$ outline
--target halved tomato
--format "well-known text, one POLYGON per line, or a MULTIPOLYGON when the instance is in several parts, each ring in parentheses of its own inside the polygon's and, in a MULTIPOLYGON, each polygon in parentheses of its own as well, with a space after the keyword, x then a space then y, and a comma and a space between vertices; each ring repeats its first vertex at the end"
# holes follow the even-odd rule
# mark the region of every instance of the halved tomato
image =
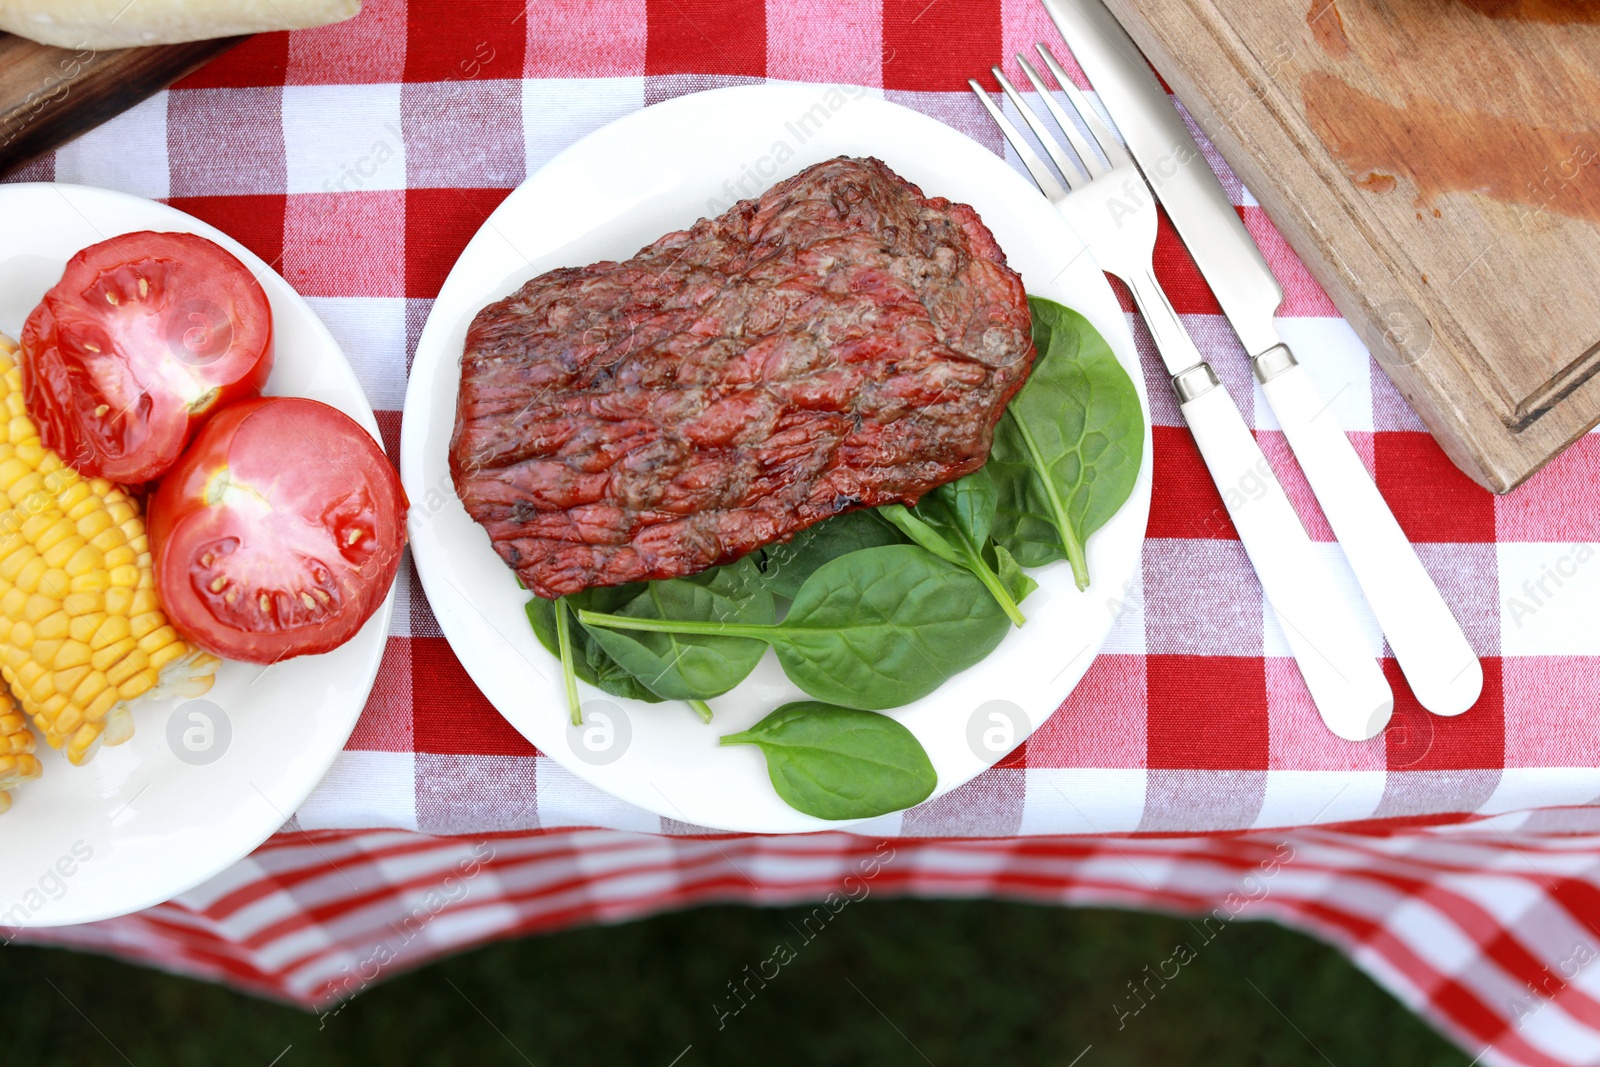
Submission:
POLYGON ((354 635, 385 599, 395 576, 405 539, 406 498, 395 471, 372 436, 335 408, 308 399, 272 397, 245 401, 222 410, 206 424, 151 499, 147 518, 158 595, 171 623, 196 645, 225 658, 264 663, 334 649, 354 635))
POLYGON ((28 410, 38 424, 43 442, 83 473, 135 486, 159 477, 172 466, 199 425, 214 412, 235 401, 260 394, 272 367, 272 321, 266 294, 242 262, 209 239, 186 233, 137 232, 118 236, 85 249, 69 260, 62 278, 29 317, 22 332, 24 394, 28 410))

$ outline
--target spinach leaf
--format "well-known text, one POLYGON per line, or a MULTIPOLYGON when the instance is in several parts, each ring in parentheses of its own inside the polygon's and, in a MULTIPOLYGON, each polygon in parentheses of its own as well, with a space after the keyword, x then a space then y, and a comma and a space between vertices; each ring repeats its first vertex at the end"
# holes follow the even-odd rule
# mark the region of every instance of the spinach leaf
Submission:
POLYGON ((924 496, 913 512, 895 504, 880 509, 881 514, 919 544, 941 558, 965 568, 981 581, 1015 625, 1022 626, 1026 621, 1012 593, 991 567, 984 554, 996 515, 998 491, 992 477, 985 467, 958 480, 939 486, 924 496))
POLYGON ((974 575, 911 544, 864 550, 836 559, 817 571, 799 592, 772 645, 787 676, 811 696, 828 702, 869 711, 902 706, 934 691, 947 679, 982 660, 1003 639, 1010 626, 1005 614, 974 575))
POLYGON ((900 504, 890 504, 878 509, 884 520, 894 526, 911 541, 944 560, 957 565, 962 565, 962 557, 937 529, 900 504))
POLYGON ((792 600, 804 582, 819 568, 833 559, 861 549, 904 543, 905 538, 870 508, 843 513, 818 523, 796 533, 789 542, 768 545, 762 551, 762 559, 758 565, 763 581, 775 595, 792 600))
POLYGON ((766 756, 770 778, 779 796, 794 809, 819 818, 837 820, 873 817, 906 808, 925 800, 937 785, 937 775, 925 750, 906 727, 887 716, 810 701, 785 704, 748 731, 723 737, 722 745, 755 744, 766 756))
POLYGON ((981 660, 1002 641, 1010 624, 993 597, 973 574, 914 545, 894 545, 856 551, 827 562, 803 584, 784 622, 768 625, 641 618, 580 610, 579 618, 585 627, 668 633, 754 638, 771 644, 787 676, 809 695, 834 704, 866 710, 894 708, 926 696, 951 677, 981 660))
MULTIPOLYGON (((766 650, 764 641, 743 637, 623 631, 586 627, 590 635, 613 661, 659 697, 700 702, 729 691, 750 673, 766 650)), ((754 562, 749 557, 684 578, 651 582, 616 612, 621 617, 640 619, 769 624, 776 618, 772 593, 762 584, 754 562)), ((709 710, 702 705, 696 709, 704 717, 709 710)))
POLYGON ((1104 339, 1079 314, 1046 299, 1029 297, 1038 356, 1028 380, 997 426, 988 468, 996 482, 999 499, 993 538, 1023 566, 1039 566, 1064 557, 1069 560, 1079 590, 1090 584, 1084 547, 1088 538, 1112 516, 1131 493, 1143 456, 1144 423, 1136 389, 1104 339))
MULTIPOLYGON (((578 678, 616 696, 658 702, 662 700, 612 660, 585 629, 569 616, 568 633, 573 673, 578 678)), ((639 594, 644 587, 642 582, 614 587, 597 587, 563 598, 574 612, 584 609, 607 612, 619 609, 639 594)), ((525 607, 531 627, 542 646, 554 655, 561 657, 556 601, 535 597, 525 607)))
POLYGON ((1029 595, 1038 588, 1038 583, 1027 574, 1007 549, 991 542, 986 558, 993 556, 992 565, 999 579, 1008 592, 1017 603, 1021 603, 1029 595))

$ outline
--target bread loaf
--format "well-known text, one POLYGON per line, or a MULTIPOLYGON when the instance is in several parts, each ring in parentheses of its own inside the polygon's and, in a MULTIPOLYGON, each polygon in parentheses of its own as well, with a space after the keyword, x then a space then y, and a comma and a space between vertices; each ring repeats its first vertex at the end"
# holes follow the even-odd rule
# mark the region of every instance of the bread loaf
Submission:
POLYGON ((0 0, 0 29, 46 44, 72 49, 109 50, 145 45, 166 44, 269 31, 303 29, 345 20, 360 12, 360 0, 101 0, 0 0))

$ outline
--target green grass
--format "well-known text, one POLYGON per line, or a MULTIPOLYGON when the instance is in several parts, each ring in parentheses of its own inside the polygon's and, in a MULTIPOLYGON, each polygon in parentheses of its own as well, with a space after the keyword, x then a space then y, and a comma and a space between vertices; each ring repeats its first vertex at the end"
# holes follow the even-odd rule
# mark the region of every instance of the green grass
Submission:
POLYGON ((609 928, 590 928, 484 948, 370 988, 326 1020, 210 986, 74 953, 14 946, 0 950, 0 989, 6 990, 9 1041, 0 1041, 0 1066, 193 1065, 385 1065, 648 1065, 714 1065, 1032 1065, 1207 1064, 1464 1066, 1464 1057, 1327 946, 1272 925, 1235 921, 1205 945, 1184 920, 1102 909, 1065 909, 992 902, 881 902, 869 899, 847 907, 809 942, 795 931, 809 909, 708 908, 609 928), (1113 1002, 1132 1007, 1126 983, 1157 969, 1180 942, 1199 950, 1120 1030, 1113 1002), (757 970, 780 941, 796 953, 777 975, 719 1030, 716 1003, 733 1007, 726 984, 757 970))

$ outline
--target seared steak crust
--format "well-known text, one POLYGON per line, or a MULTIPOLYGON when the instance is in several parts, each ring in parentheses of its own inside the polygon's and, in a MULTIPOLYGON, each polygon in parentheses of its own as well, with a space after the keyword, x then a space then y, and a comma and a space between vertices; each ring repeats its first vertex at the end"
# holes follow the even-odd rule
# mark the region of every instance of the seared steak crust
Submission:
POLYGON ((628 260, 550 271, 477 314, 467 335, 450 461, 456 488, 469 514, 486 528, 497 551, 535 594, 550 598, 598 586, 687 575, 724 563, 845 510, 915 500, 928 490, 982 466, 1003 407, 1023 384, 1035 354, 1023 284, 973 209, 924 195, 878 160, 840 158, 816 165, 690 230, 666 235, 628 260))

